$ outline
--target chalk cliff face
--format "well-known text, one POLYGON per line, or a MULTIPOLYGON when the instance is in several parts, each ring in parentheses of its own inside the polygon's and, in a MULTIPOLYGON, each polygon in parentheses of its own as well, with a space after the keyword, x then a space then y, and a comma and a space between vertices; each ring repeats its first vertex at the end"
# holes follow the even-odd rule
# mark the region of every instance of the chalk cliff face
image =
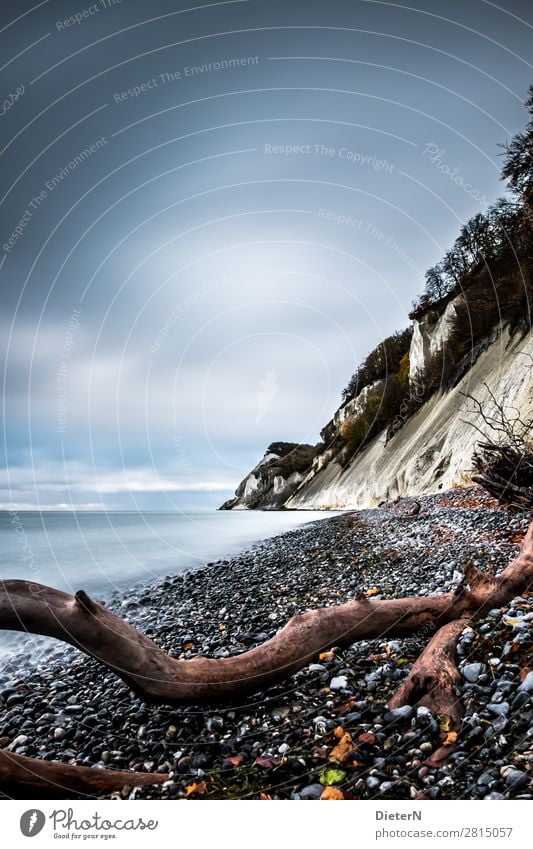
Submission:
POLYGON ((460 295, 446 304, 443 311, 436 309, 430 309, 413 322, 413 333, 409 356, 409 375, 411 382, 416 381, 427 369, 431 360, 438 354, 442 352, 451 334, 454 319, 465 302, 464 296, 460 295))
POLYGON ((220 509, 280 509, 288 498, 293 494, 303 479, 317 454, 317 448, 304 444, 277 442, 270 445, 262 459, 240 484, 235 493, 235 498, 226 501, 220 509))
MULTIPOLYGON (((533 370, 528 356, 533 358, 533 333, 511 335, 507 327, 498 326, 466 357, 452 387, 438 392, 409 412, 392 438, 384 430, 352 457, 346 454, 346 441, 342 437, 343 425, 360 414, 369 395, 379 393, 384 381, 378 381, 366 387, 354 398, 342 404, 321 432, 322 446, 294 446, 281 450, 282 442, 271 445, 264 458, 239 486, 234 500, 225 503, 224 508, 295 509, 344 509, 369 507, 397 496, 415 496, 470 483, 471 458, 481 433, 475 428, 480 426, 479 415, 465 395, 475 397, 488 412, 493 408, 492 396, 500 400, 506 408, 520 409, 523 420, 533 414, 533 370)), ((415 318, 409 356, 409 377, 411 398, 435 356, 444 350, 451 336, 454 315, 465 302, 460 295, 435 309, 427 309, 415 318)), ((488 437, 495 435, 486 429, 488 437)))
POLYGON ((474 365, 457 385, 448 392, 436 394, 411 417, 387 444, 383 432, 344 469, 334 457, 314 474, 309 474, 286 504, 287 509, 339 509, 375 506, 382 501, 398 496, 419 495, 470 483, 471 458, 480 435, 473 424, 479 425, 479 417, 462 393, 468 393, 480 401, 486 410, 493 409, 490 393, 505 401, 506 407, 517 407, 525 419, 533 413, 533 385, 525 354, 533 355, 533 338, 530 333, 526 339, 511 339, 506 331, 478 356, 474 365))

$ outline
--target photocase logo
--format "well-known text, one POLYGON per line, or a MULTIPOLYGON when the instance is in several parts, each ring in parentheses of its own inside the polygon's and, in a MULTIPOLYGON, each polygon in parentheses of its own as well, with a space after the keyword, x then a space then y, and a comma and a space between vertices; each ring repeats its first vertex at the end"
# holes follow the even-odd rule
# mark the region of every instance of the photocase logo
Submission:
POLYGON ((41 810, 35 809, 30 809, 22 814, 20 821, 20 829, 23 835, 27 837, 33 837, 40 833, 44 826, 46 821, 45 815, 41 810))

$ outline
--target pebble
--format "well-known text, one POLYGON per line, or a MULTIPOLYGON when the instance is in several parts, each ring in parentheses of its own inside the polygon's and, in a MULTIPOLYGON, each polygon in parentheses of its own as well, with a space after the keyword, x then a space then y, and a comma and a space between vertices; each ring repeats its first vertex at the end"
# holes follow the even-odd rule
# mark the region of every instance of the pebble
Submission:
POLYGON ((515 789, 520 788, 526 786, 529 782, 527 774, 519 770, 515 769, 511 769, 505 773, 504 778, 506 785, 515 789))
POLYGON ((472 663, 464 666, 461 671, 465 680, 471 683, 476 683, 478 680, 481 674, 485 671, 486 667, 483 663, 472 663))
POLYGON ((499 703, 492 703, 487 706, 488 711, 499 716, 507 716, 509 712, 510 706, 508 702, 501 702, 499 703))
POLYGON ((308 800, 319 799, 322 794, 324 787, 320 784, 313 784, 305 787, 299 791, 300 798, 303 800, 308 800))
POLYGON ((331 679, 329 687, 333 690, 342 690, 348 688, 348 680, 345 675, 341 675, 331 679))
POLYGON ((529 694, 533 694, 533 671, 529 671, 523 681, 518 688, 519 692, 524 692, 529 694))
POLYGON ((413 709, 410 705, 407 705, 388 711, 384 714, 384 720, 389 723, 406 720, 410 719, 413 713, 413 709))

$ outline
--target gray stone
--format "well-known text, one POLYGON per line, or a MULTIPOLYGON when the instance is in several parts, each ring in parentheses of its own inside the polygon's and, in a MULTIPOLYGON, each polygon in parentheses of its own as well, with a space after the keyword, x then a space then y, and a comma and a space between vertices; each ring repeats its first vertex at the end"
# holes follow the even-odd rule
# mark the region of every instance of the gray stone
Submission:
POLYGON ((495 783, 497 779, 495 777, 491 772, 485 770, 480 776, 477 781, 477 785, 485 785, 489 786, 495 783))
POLYGON ((479 677, 485 670, 485 665, 481 663, 472 663, 464 666, 462 670, 463 676, 467 682, 472 683, 476 683, 479 677))
POLYGON ((324 789, 321 784, 313 784, 305 787, 300 791, 299 790, 300 799, 304 800, 308 800, 319 799, 324 789))
POLYGON ((509 769, 505 774, 504 779, 507 786, 517 789, 523 787, 527 785, 529 781, 528 775, 520 770, 514 769, 509 769))
POLYGON ((385 722, 393 722, 410 719, 413 713, 413 709, 410 705, 406 705, 401 707, 390 710, 385 713, 384 718, 385 722))
POLYGON ((512 702, 513 708, 521 707, 529 703, 531 698, 530 694, 526 691, 519 691, 516 695, 512 702))
POLYGON ((510 707, 508 702, 505 701, 500 703, 492 703, 488 705, 488 710, 492 713, 498 716, 502 716, 504 717, 508 715, 509 711, 509 707, 510 707))
POLYGON ((529 694, 533 694, 533 671, 530 671, 527 675, 524 680, 520 685, 518 689, 521 692, 525 692, 529 694))
POLYGON ((330 689, 334 690, 338 690, 347 689, 348 685, 348 680, 346 676, 343 675, 332 678, 330 682, 330 689))

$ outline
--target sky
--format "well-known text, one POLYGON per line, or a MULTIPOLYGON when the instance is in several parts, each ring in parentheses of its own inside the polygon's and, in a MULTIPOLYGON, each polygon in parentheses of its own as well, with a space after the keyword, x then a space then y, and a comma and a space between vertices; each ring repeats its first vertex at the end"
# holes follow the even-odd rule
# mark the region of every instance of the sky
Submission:
POLYGON ((3 392, 0 509, 214 509, 227 498, 273 440, 314 443, 339 404, 342 389, 363 357, 387 335, 406 326, 412 301, 422 290, 425 270, 451 245, 462 223, 506 191, 500 179, 501 145, 525 125, 524 101, 531 81, 533 9, 529 0, 464 1, 296 0, 232 0, 216 3, 124 0, 4 2, 0 10, 2 104, 0 108, 0 352, 3 392))

